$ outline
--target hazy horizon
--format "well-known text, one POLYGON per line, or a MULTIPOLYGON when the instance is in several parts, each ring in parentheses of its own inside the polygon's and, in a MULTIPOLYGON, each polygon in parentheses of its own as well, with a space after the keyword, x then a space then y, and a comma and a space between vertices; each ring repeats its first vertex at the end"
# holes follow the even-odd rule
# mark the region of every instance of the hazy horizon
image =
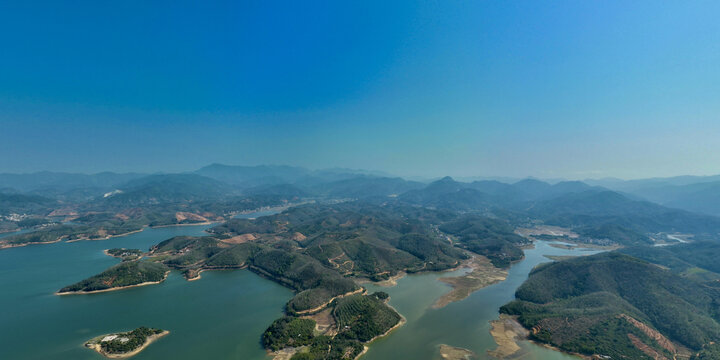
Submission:
POLYGON ((90 1, 6 0, 0 6, 0 32, 4 34, 0 62, 0 290, 0 343, 0 359, 95 360, 100 358, 290 360, 426 360, 472 358, 557 360, 587 359, 720 359, 720 192, 720 1, 528 1, 327 1, 90 1))
POLYGON ((45 170, 71 172, 188 172, 209 164, 287 164, 315 169, 339 167, 377 170, 404 177, 523 177, 581 179, 614 177, 623 179, 720 174, 720 59, 718 3, 595 2, 521 3, 470 2, 421 4, 409 2, 370 2, 354 3, 214 3, 174 2, 170 4, 126 3, 109 5, 93 2, 71 5, 56 3, 7 3, 0 15, 0 28, 7 34, 0 69, 0 173, 25 173, 45 170))
POLYGON ((109 169, 98 171, 80 171, 70 172, 64 171, 42 170, 23 172, 0 172, 0 174, 6 174, 23 175, 40 173, 44 172, 92 175, 103 173, 114 173, 118 174, 129 173, 145 174, 149 175, 162 174, 192 173, 206 166, 215 165, 219 165, 235 167, 256 167, 263 166, 292 167, 303 168, 310 171, 339 170, 353 171, 375 176, 395 177, 399 177, 410 180, 425 181, 434 181, 448 176, 457 181, 494 180, 510 183, 527 179, 535 179, 551 183, 563 181, 583 181, 590 180, 601 181, 605 180, 610 181, 614 180, 625 181, 657 179, 680 177, 711 177, 720 176, 720 174, 682 174, 667 176, 649 177, 629 178, 607 177, 568 178, 560 177, 543 177, 535 176, 531 174, 526 176, 506 176, 489 174, 471 175, 438 174, 436 175, 424 176, 412 174, 407 175, 399 174, 384 170, 338 167, 313 168, 287 164, 256 164, 252 165, 240 164, 209 163, 197 168, 174 171, 164 171, 160 169, 152 171, 116 171, 109 169))

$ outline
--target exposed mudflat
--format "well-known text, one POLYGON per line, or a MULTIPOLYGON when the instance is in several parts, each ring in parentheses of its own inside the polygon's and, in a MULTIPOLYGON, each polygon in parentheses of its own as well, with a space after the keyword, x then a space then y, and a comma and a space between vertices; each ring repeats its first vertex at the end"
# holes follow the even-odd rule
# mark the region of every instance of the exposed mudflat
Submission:
POLYGON ((469 350, 462 348, 450 346, 442 343, 439 347, 440 354, 443 360, 465 360, 476 359, 476 354, 469 350))
POLYGON ((528 331, 512 317, 502 314, 499 319, 491 322, 492 327, 491 334, 498 346, 495 350, 488 350, 488 354, 493 357, 500 359, 505 359, 515 354, 521 349, 516 340, 525 339, 528 335, 528 331))
POLYGON ((455 277, 447 277, 439 278, 439 280, 452 286, 452 290, 438 299, 433 306, 435 308, 441 308, 452 302, 463 300, 476 291, 487 286, 497 283, 506 279, 508 274, 507 270, 503 269, 497 268, 485 257, 477 255, 465 266, 472 270, 467 274, 455 277))

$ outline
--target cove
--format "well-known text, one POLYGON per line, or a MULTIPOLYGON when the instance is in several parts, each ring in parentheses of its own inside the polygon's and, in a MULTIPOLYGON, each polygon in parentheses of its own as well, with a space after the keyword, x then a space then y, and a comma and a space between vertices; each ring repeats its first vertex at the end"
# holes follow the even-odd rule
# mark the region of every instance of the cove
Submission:
POLYGON ((28 246, 0 251, 0 355, 0 359, 104 359, 100 355, 83 347, 83 343, 94 336, 115 331, 131 330, 139 326, 151 326, 169 330, 171 334, 154 343, 132 359, 266 359, 265 352, 260 343, 260 336, 271 322, 282 315, 285 304, 293 295, 292 291, 246 270, 228 271, 205 271, 199 281, 188 282, 177 272, 172 272, 166 281, 160 284, 98 294, 59 296, 52 295, 61 287, 97 273, 115 264, 119 261, 103 254, 104 249, 121 247, 147 250, 150 246, 172 237, 181 235, 202 236, 208 225, 200 226, 183 226, 149 229, 131 235, 103 240, 28 246))
MULTIPOLYGON (((363 360, 420 359, 436 360, 441 359, 438 348, 441 343, 474 351, 479 359, 494 359, 487 354, 488 350, 496 349, 496 345, 490 333, 491 321, 498 319, 500 307, 513 299, 515 291, 527 278, 530 271, 539 264, 551 261, 543 255, 587 255, 599 252, 580 249, 570 250, 556 248, 543 241, 536 241, 534 248, 525 250, 525 258, 511 267, 506 280, 479 290, 463 300, 449 304, 445 307, 433 310, 432 305, 438 298, 449 290, 449 286, 437 280, 439 277, 456 276, 466 271, 462 269, 449 273, 430 273, 410 275, 398 280, 394 287, 382 287, 372 284, 365 284, 369 291, 384 291, 391 295, 390 304, 407 318, 407 323, 389 336, 373 342, 363 360)), ((522 349, 512 357, 527 360, 579 360, 575 357, 526 341, 519 343, 522 349)))
MULTIPOLYGON (((285 304, 293 295, 292 291, 246 270, 203 272, 201 280, 189 282, 175 271, 161 284, 104 293, 85 295, 56 296, 52 293, 63 286, 100 272, 119 261, 103 254, 104 249, 118 247, 146 249, 173 236, 202 236, 210 225, 199 225, 146 229, 142 232, 106 240, 34 245, 0 251, 0 358, 7 359, 102 359, 101 355, 83 348, 84 341, 101 334, 149 326, 166 329, 172 332, 132 359, 268 359, 260 343, 261 334, 272 321, 282 316, 285 304)), ((406 324, 389 335, 372 343, 363 360, 402 359, 439 359, 438 344, 446 344, 471 350, 481 359, 490 359, 486 351, 496 348, 490 333, 490 321, 497 319, 499 307, 514 298, 514 293, 534 266, 549 261, 544 255, 578 255, 582 250, 558 249, 538 240, 534 249, 525 250, 525 258, 511 267, 506 280, 473 293, 470 297, 435 310, 431 305, 450 288, 436 279, 440 277, 458 275, 465 271, 411 275, 399 280, 396 286, 387 288, 365 283, 370 292, 380 290, 390 293, 391 303, 407 320, 406 324)), ((520 343, 522 359, 565 360, 577 358, 524 341, 520 343)), ((254 217, 260 214, 243 214, 242 217, 254 217)))

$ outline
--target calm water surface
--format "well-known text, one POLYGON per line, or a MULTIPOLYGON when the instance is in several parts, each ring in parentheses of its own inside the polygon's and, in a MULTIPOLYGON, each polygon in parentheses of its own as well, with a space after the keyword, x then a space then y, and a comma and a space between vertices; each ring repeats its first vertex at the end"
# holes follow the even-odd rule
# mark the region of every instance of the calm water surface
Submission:
POLYGON ((102 334, 144 326, 157 327, 170 330, 171 334, 161 339, 132 359, 266 359, 265 353, 259 342, 260 335, 273 320, 282 316, 285 303, 293 296, 290 290, 245 270, 203 272, 201 280, 188 282, 178 272, 174 272, 161 284, 99 294, 58 296, 52 294, 60 288, 100 272, 119 261, 103 254, 104 249, 119 247, 146 249, 159 242, 177 235, 203 235, 207 226, 183 226, 151 229, 127 236, 107 240, 37 245, 0 251, 0 359, 104 359, 100 355, 83 347, 84 341, 102 334))
MULTIPOLYGON (((62 287, 101 272, 119 261, 103 254, 104 249, 119 247, 146 249, 159 242, 177 235, 203 235, 207 226, 185 226, 150 229, 128 236, 99 241, 86 241, 29 246, 0 251, 0 359, 102 359, 101 355, 82 347, 83 342, 98 335, 145 326, 167 329, 172 332, 132 359, 267 359, 259 341, 260 335, 271 322, 283 314, 284 305, 293 295, 290 290, 245 270, 203 272, 201 280, 188 282, 177 272, 172 272, 166 281, 160 284, 113 292, 85 295, 55 296, 54 292, 62 287)), ((364 359, 439 359, 437 347, 441 343, 473 350, 481 359, 488 358, 486 351, 496 346, 489 333, 491 320, 497 319, 499 307, 512 299, 516 288, 526 279, 529 271, 539 263, 549 261, 543 255, 577 254, 579 250, 562 250, 538 241, 535 249, 527 250, 525 259, 512 267, 507 280, 479 291, 462 301, 451 304, 441 309, 432 309, 431 305, 450 288, 436 279, 451 273, 412 275, 399 280, 397 287, 385 288, 369 285, 370 291, 383 290, 391 295, 391 304, 409 321, 389 336, 374 342, 364 359)), ((575 358, 523 341, 522 359, 560 360, 575 358)), ((261 214, 247 214, 242 217, 255 217, 261 214)))
MULTIPOLYGON (((511 267, 506 281, 481 289, 462 301, 452 303, 441 309, 433 309, 432 304, 443 294, 448 291, 449 286, 436 280, 440 277, 462 274, 463 269, 453 273, 412 275, 398 280, 397 286, 386 288, 375 286, 367 286, 369 291, 385 291, 391 295, 390 304, 406 317, 407 323, 395 331, 390 336, 374 341, 363 360, 422 359, 440 359, 438 345, 445 344, 468 349, 476 353, 479 359, 492 359, 486 352, 497 347, 490 333, 490 321, 498 319, 498 310, 501 306, 514 299, 514 292, 526 279, 531 269, 541 263, 551 261, 543 255, 589 255, 596 251, 570 250, 560 249, 549 246, 547 242, 536 242, 534 249, 525 250, 525 259, 511 267)), ((548 349, 534 344, 527 340, 520 343, 522 349, 517 355, 517 359, 530 360, 577 360, 578 358, 548 349)))

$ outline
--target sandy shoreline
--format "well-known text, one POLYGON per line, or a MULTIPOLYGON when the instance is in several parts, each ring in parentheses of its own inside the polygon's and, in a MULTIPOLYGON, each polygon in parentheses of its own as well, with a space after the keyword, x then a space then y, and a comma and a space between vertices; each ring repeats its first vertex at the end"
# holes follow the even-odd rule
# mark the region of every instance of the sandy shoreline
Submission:
POLYGON ((171 271, 167 271, 163 279, 159 281, 151 282, 145 282, 133 285, 123 286, 119 287, 115 287, 106 289, 89 291, 83 291, 59 292, 55 292, 54 295, 62 296, 69 295, 82 295, 99 293, 115 291, 144 286, 158 284, 164 282, 167 278, 170 272, 171 271))
POLYGON ((69 243, 81 241, 96 241, 107 240, 111 238, 117 237, 121 237, 144 231, 145 227, 143 227, 143 228, 125 233, 121 234, 113 235, 108 235, 104 237, 100 238, 95 238, 91 239, 86 237, 85 238, 81 238, 70 240, 65 241, 69 243))
POLYGON ((187 281, 195 281, 201 279, 201 273, 206 270, 204 269, 200 269, 195 275, 194 277, 190 278, 185 277, 187 281))
POLYGON ((360 288, 360 289, 350 292, 336 296, 324 303, 315 308, 295 312, 296 315, 300 315, 311 314, 315 312, 318 312, 322 310, 335 300, 343 297, 350 296, 357 294, 364 294, 367 290, 364 288, 360 288))
POLYGON ((476 354, 469 350, 464 348, 456 347, 451 346, 446 344, 439 344, 439 351, 442 359, 447 360, 468 360, 476 358, 476 354))
MULTIPOLYGON (((104 237, 96 238, 91 238, 85 237, 64 241, 68 243, 83 241, 99 241, 106 240, 117 237, 121 237, 126 236, 144 231, 147 228, 158 228, 180 226, 189 226, 210 225, 216 222, 202 222, 204 223, 182 224, 176 224, 156 226, 143 226, 143 228, 125 233, 113 235, 108 235, 104 237)), ((61 242, 66 235, 60 237, 56 240, 44 242, 32 242, 16 244, 12 244, 4 243, 0 240, 0 250, 5 249, 28 246, 29 245, 41 245, 50 244, 54 243, 61 242)))
MULTIPOLYGON (((387 303, 387 306, 400 315, 400 319, 397 324, 392 327, 382 334, 376 336, 366 342, 363 343, 363 351, 354 358, 356 360, 366 354, 369 349, 369 345, 374 341, 378 339, 388 335, 393 331, 402 326, 406 323, 406 318, 401 314, 394 308, 387 303)), ((297 352, 304 347, 299 347, 297 348, 288 348, 273 352, 267 351, 268 355, 273 356, 273 360, 286 360, 293 356, 297 352)))
POLYGON ((387 304, 387 306, 400 315, 400 319, 397 324, 392 327, 382 334, 376 336, 371 339, 363 344, 364 348, 362 352, 355 357, 356 360, 363 356, 369 349, 369 345, 374 341, 380 338, 384 337, 388 335, 393 331, 404 325, 407 321, 405 317, 401 314, 393 307, 387 304))
MULTIPOLYGON (((152 343, 158 339, 170 333, 166 329, 163 332, 155 335, 148 336, 144 344, 132 351, 127 353, 119 354, 114 354, 108 353, 103 350, 99 344, 86 344, 86 348, 87 347, 94 350, 104 356, 104 357, 116 359, 127 358, 136 355, 142 351, 152 343)), ((104 335, 99 338, 106 336, 108 335, 104 335)))
POLYGON ((546 343, 535 341, 529 338, 530 331, 517 321, 516 317, 504 314, 501 314, 498 320, 491 321, 492 328, 490 332, 498 346, 496 349, 487 351, 488 355, 498 359, 504 359, 510 357, 515 357, 521 349, 519 345, 519 341, 528 341, 532 343, 561 353, 578 357, 578 358, 590 360, 592 357, 566 351, 546 343))
POLYGON ((494 340, 498 346, 496 349, 486 351, 489 355, 496 358, 503 359, 516 353, 521 349, 517 342, 520 339, 526 339, 530 332, 526 329, 514 318, 505 314, 501 314, 498 320, 491 321, 491 328, 490 332, 494 340))
MULTIPOLYGON (((187 281, 195 281, 201 279, 201 273, 207 271, 219 271, 242 270, 249 268, 248 264, 244 264, 240 266, 216 267, 204 267, 199 269, 195 272, 193 277, 187 277, 187 274, 184 276, 187 281)), ((174 270, 183 271, 188 269, 177 268, 174 270)), ((271 277, 269 280, 274 281, 271 277)))
POLYGON ((15 248, 19 247, 23 247, 31 245, 42 245, 56 243, 62 241, 61 237, 60 239, 55 240, 46 242, 33 242, 16 244, 12 244, 4 243, 0 244, 0 250, 5 249, 15 248))
POLYGON ((407 276, 407 272, 401 271, 395 275, 391 277, 386 280, 377 281, 377 282, 373 281, 368 278, 355 278, 355 282, 360 285, 368 283, 379 286, 384 287, 392 287, 397 285, 397 281, 407 276))
POLYGON ((466 274, 454 277, 442 277, 437 280, 449 284, 452 288, 449 292, 443 295, 433 304, 433 308, 441 308, 453 302, 462 300, 470 296, 474 292, 483 288, 505 280, 507 278, 508 270, 497 268, 484 256, 476 255, 469 261, 461 265, 459 268, 469 268, 473 270, 466 274))

